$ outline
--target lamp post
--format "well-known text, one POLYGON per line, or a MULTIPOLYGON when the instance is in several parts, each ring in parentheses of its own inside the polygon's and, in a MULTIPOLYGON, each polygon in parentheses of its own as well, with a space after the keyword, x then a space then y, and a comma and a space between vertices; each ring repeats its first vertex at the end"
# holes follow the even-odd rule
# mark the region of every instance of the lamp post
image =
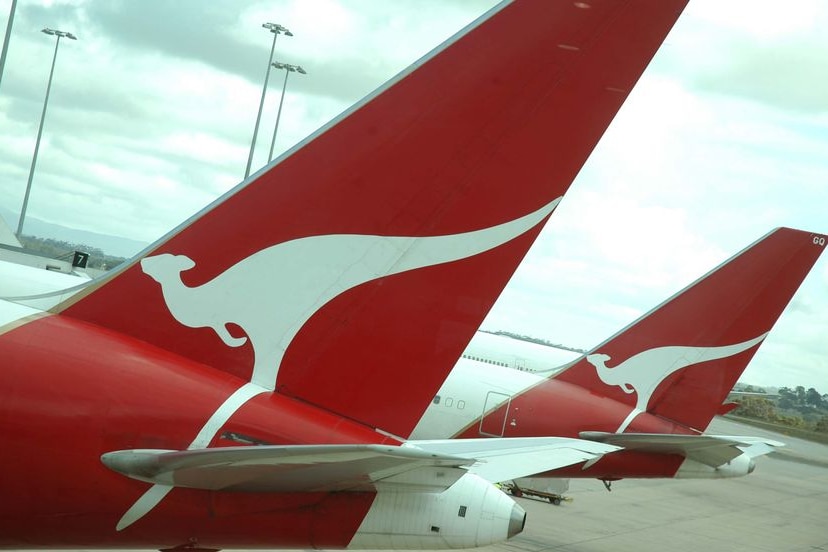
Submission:
POLYGON ((280 119, 289 74, 292 72, 296 72, 303 75, 308 73, 300 66, 278 62, 272 63, 272 67, 285 70, 285 75, 278 110, 268 157, 268 162, 272 161, 274 147, 280 119))
POLYGON ((250 173, 259 125, 267 88, 268 81, 269 77, 276 40, 279 34, 283 34, 286 36, 294 36, 288 29, 281 25, 269 22, 262 24, 262 27, 268 29, 273 35, 272 45, 269 58, 261 97, 254 129, 250 150, 244 177, 246 180, 250 173))
POLYGON ((1 83, 4 70, 10 38, 15 12, 17 0, 12 0, 3 44, 2 48, 2 52, 0 52, 0 81, 1 83))
POLYGON ((44 28, 41 32, 56 37, 55 48, 49 76, 45 98, 38 130, 34 152, 27 183, 27 185, 16 234, 19 238, 21 236, 32 184, 34 171, 36 166, 37 159, 51 87, 56 61, 59 46, 61 38, 68 38, 75 41, 77 37, 71 33, 48 28, 44 28))

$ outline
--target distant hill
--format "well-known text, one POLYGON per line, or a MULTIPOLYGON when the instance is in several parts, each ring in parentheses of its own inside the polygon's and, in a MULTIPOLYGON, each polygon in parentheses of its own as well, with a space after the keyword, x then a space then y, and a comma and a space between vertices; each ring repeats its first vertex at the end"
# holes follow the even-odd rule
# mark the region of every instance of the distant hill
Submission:
MULTIPOLYGON (((86 245, 97 248, 109 255, 119 257, 130 258, 146 247, 149 243, 121 237, 102 234, 68 227, 43 221, 27 215, 23 234, 44 238, 50 238, 66 242, 86 245)), ((16 229, 18 222, 18 214, 0 206, 0 214, 11 229, 16 229)))

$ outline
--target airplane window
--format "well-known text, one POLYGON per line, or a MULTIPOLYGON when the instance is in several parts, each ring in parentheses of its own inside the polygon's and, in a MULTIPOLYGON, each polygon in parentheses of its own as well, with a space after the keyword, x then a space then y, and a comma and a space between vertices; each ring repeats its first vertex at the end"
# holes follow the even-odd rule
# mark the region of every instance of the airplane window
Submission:
POLYGON ((453 399, 451 398, 447 398, 445 401, 445 406, 450 407, 451 407, 453 403, 453 399))
POLYGON ((433 400, 433 404, 440 404, 440 401, 441 399, 439 395, 436 395, 433 400))
POLYGON ((465 401, 462 400, 458 400, 457 407, 458 409, 462 409, 461 410, 465 408, 465 401))

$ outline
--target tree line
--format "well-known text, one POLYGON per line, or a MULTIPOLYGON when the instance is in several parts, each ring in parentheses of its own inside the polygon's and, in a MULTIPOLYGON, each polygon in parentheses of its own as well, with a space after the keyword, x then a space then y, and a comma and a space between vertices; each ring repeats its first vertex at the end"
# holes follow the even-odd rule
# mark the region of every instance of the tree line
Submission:
POLYGON ((42 238, 33 236, 23 235, 19 238, 26 251, 48 258, 71 261, 75 251, 81 251, 89 254, 88 268, 93 268, 108 271, 126 260, 122 257, 117 257, 105 254, 101 249, 83 244, 72 243, 51 238, 42 238))
MULTIPOLYGON (((822 394, 812 387, 806 390, 802 385, 794 388, 783 387, 778 390, 778 398, 755 396, 743 396, 734 401, 740 405, 734 410, 733 414, 765 421, 799 429, 814 431, 828 434, 828 395, 822 394)), ((765 391, 744 388, 746 392, 756 392, 761 393, 765 391)))

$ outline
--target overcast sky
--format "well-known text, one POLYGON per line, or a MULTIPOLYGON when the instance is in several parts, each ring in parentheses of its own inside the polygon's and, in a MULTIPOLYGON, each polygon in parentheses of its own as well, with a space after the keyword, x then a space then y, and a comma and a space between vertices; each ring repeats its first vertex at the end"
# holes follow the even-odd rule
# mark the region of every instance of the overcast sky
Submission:
MULTIPOLYGON (((77 228, 152 242, 242 180, 271 41, 261 24, 269 20, 287 26, 296 36, 278 38, 275 59, 304 66, 308 74, 290 76, 276 149, 283 152, 495 4, 485 0, 283 0, 275 1, 231 0, 19 0, 0 96, 0 204, 17 212, 22 202, 55 40, 39 31, 45 26, 73 32, 80 40, 62 40, 28 215, 77 228)), ((529 334, 576 347, 595 345, 771 229, 786 225, 828 234, 828 3, 821 0, 693 0, 483 326, 529 334)), ((828 394, 828 255, 823 256, 741 380, 762 385, 804 385, 828 394)), ((253 170, 265 164, 284 72, 273 71, 253 170)), ((4 28, 11 1, 0 0, 0 24, 4 28)))

